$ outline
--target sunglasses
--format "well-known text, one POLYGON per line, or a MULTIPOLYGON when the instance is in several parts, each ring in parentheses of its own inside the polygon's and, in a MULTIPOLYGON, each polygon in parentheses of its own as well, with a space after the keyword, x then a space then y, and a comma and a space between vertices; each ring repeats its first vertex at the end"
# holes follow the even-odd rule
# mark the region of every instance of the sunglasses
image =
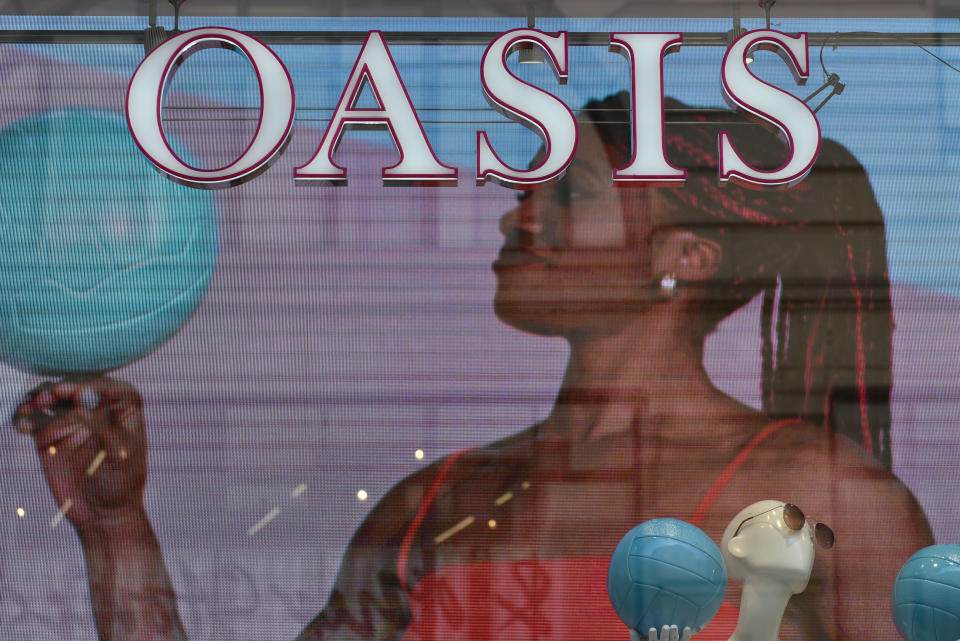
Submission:
MULTIPOLYGON (((798 531, 802 530, 806 522, 806 517, 800 508, 793 504, 789 503, 782 506, 783 510, 783 521, 791 530, 798 531)), ((814 537, 818 545, 824 549, 828 549, 832 548, 835 542, 835 536, 832 530, 826 525, 822 523, 816 523, 814 530, 814 537)), ((745 524, 750 520, 780 508, 780 506, 778 506, 749 517, 740 523, 733 536, 737 536, 745 524)))

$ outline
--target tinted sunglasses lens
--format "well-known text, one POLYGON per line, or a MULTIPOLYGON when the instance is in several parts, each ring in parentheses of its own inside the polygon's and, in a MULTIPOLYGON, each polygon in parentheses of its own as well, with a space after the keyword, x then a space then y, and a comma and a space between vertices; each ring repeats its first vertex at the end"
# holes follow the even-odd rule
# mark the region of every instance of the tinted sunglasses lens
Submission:
POLYGON ((806 521, 805 516, 801 510, 795 505, 788 503, 784 505, 783 514, 784 521, 790 529, 797 531, 803 529, 806 521))
POLYGON ((817 543, 822 547, 826 549, 831 549, 835 542, 835 537, 833 531, 826 525, 822 523, 817 523, 814 532, 817 543))

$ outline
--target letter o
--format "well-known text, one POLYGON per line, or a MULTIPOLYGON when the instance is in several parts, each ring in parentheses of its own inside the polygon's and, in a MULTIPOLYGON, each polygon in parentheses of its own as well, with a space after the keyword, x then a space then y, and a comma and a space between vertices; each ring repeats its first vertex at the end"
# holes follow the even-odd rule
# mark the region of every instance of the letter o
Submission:
POLYGON ((295 110, 294 90, 290 76, 282 62, 270 48, 249 35, 227 28, 210 27, 187 31, 162 43, 146 56, 131 78, 126 97, 126 114, 129 128, 136 144, 148 159, 170 179, 189 186, 201 188, 220 188, 234 185, 256 176, 278 157, 285 147, 291 133, 295 110), (202 49, 211 47, 228 48, 244 56, 256 71, 261 99, 259 118, 254 136, 244 152, 231 164, 215 169, 201 169, 184 164, 169 145, 162 127, 161 112, 164 92, 177 69, 190 55, 202 49))

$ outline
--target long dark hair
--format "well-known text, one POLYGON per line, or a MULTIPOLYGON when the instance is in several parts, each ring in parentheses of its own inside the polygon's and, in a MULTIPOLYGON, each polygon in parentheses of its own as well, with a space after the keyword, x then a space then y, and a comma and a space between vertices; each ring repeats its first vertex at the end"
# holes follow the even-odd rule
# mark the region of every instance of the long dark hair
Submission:
MULTIPOLYGON (((890 434, 891 350, 893 326, 883 218, 864 168, 847 149, 835 141, 824 139, 814 168, 802 182, 788 189, 757 189, 718 182, 718 133, 726 130, 740 155, 754 166, 771 169, 784 164, 788 149, 766 129, 729 111, 692 108, 669 98, 666 103, 665 145, 667 160, 689 172, 684 185, 661 190, 683 226, 722 244, 724 257, 715 278, 707 285, 702 306, 707 323, 714 324, 757 295, 762 295, 761 333, 763 410, 773 417, 794 417, 830 428, 853 439, 887 467, 891 465, 890 434)), ((591 120, 603 140, 616 151, 615 166, 625 165, 631 154, 629 94, 623 92, 587 103, 580 116, 591 120)))

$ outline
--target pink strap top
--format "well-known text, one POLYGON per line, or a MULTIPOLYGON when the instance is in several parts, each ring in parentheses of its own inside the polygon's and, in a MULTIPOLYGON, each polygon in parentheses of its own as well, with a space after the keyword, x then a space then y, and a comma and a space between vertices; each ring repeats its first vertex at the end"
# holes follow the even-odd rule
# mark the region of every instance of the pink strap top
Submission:
MULTIPOLYGON (((569 558, 470 563, 444 566, 422 578, 412 586, 407 586, 406 565, 415 535, 451 469, 463 452, 458 452, 447 459, 434 480, 402 541, 398 559, 398 575, 407 595, 412 621, 405 631, 402 641, 622 641, 628 638, 627 630, 614 611, 606 591, 607 558, 569 558)), ((700 526, 726 485, 754 450, 769 436, 795 419, 773 422, 756 434, 719 475, 690 518, 691 523, 700 526)), ((725 601, 711 623, 697 635, 698 641, 726 641, 735 629, 738 613, 734 606, 725 601)))

